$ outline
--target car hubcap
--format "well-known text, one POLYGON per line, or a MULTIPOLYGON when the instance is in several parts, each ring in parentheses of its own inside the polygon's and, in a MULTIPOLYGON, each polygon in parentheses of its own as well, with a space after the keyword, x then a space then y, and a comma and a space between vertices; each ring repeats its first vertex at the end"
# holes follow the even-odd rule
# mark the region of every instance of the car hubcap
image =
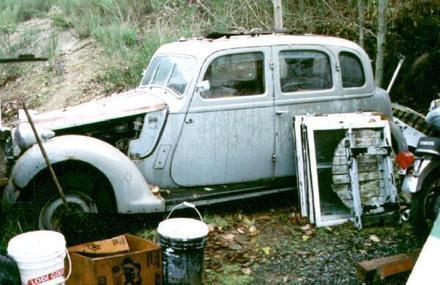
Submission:
MULTIPOLYGON (((61 219, 63 215, 67 214, 67 210, 63 203, 62 198, 55 198, 48 201, 42 208, 39 214, 38 221, 38 225, 40 229, 53 230, 59 230, 61 225, 60 226, 61 219)), ((65 195, 69 208, 69 214, 93 213, 97 213, 97 207, 91 198, 86 195, 82 193, 70 193, 65 195)))

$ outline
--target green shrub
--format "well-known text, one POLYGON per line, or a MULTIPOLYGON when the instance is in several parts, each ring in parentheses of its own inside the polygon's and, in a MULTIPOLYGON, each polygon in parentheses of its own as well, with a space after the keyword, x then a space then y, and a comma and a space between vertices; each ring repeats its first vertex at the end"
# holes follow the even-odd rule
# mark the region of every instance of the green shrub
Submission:
POLYGON ((72 24, 68 18, 65 14, 63 10, 58 6, 54 5, 55 6, 52 6, 48 14, 54 26, 64 29, 71 28, 72 26, 72 24))
POLYGON ((37 17, 46 15, 55 0, 2 0, 0 3, 0 25, 8 24, 13 25, 27 20, 34 17, 37 17))

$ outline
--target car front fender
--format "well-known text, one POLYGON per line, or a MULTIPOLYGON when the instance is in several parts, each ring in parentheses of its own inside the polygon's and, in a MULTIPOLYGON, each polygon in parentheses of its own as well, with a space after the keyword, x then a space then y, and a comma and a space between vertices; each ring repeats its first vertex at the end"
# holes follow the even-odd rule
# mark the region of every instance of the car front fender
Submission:
MULTIPOLYGON (((103 173, 107 178, 112 186, 117 204, 118 213, 136 213, 157 212, 164 211, 165 207, 164 200, 155 196, 148 185, 140 171, 127 156, 111 145, 100 140, 91 137, 76 135, 67 135, 54 138, 44 143, 44 147, 52 164, 67 161, 81 161, 89 164, 103 173)), ((6 201, 13 202, 17 200, 20 190, 24 189, 38 173, 44 170, 47 166, 38 145, 34 145, 23 154, 16 162, 12 170, 8 185, 5 190, 4 197, 6 201)))

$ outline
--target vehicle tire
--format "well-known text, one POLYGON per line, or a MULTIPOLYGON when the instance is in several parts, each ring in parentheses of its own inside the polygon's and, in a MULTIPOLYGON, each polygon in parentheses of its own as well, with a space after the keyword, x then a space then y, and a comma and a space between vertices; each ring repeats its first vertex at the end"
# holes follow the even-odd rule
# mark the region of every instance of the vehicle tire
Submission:
POLYGON ((413 195, 411 202, 410 219, 411 224, 413 228, 413 232, 419 237, 424 238, 428 235, 437 217, 440 212, 440 177, 436 177, 433 179, 427 179, 423 185, 421 191, 413 195))
POLYGON ((57 175, 59 181, 62 188, 69 207, 69 211, 67 211, 52 178, 48 173, 38 179, 31 186, 27 194, 23 199, 26 202, 30 202, 31 208, 26 210, 27 225, 42 230, 53 230, 60 231, 62 219, 66 217, 78 216, 82 214, 93 213, 101 213, 110 214, 116 212, 116 205, 110 184, 106 178, 98 170, 82 168, 76 169, 72 168, 57 175))

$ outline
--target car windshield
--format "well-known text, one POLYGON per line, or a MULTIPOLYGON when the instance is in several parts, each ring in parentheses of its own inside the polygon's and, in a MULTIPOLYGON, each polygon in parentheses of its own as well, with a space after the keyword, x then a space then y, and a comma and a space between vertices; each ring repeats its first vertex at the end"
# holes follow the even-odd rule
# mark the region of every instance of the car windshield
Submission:
POLYGON ((177 56, 160 56, 155 58, 154 58, 145 73, 140 85, 141 87, 152 86, 162 86, 173 90, 176 94, 181 95, 183 94, 189 81, 191 80, 194 71, 195 63, 193 58, 177 56))

